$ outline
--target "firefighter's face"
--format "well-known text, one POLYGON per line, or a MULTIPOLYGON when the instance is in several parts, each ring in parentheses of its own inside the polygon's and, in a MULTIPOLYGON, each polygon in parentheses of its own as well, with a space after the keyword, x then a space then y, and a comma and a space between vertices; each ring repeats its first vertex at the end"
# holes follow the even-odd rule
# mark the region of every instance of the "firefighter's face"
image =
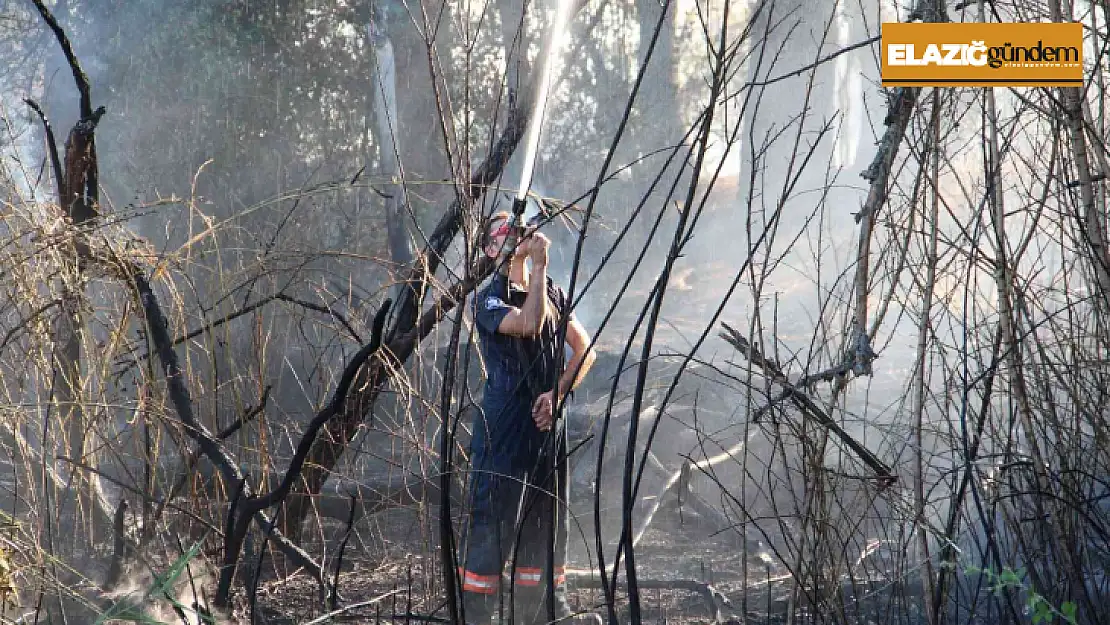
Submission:
POLYGON ((486 248, 486 254, 492 258, 496 258, 500 252, 510 231, 508 220, 502 219, 493 222, 490 227, 489 236, 490 243, 486 248))

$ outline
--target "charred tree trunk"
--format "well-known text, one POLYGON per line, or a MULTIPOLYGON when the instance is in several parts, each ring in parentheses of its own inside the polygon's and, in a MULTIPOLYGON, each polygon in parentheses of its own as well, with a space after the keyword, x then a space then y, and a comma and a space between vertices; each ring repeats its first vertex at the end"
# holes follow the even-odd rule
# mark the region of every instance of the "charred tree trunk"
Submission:
MULTIPOLYGON (((94 467, 98 464, 89 439, 94 428, 91 418, 84 408, 81 340, 84 330, 85 285, 84 258, 87 251, 82 239, 95 218, 97 210, 97 165, 93 131, 103 109, 94 113, 82 110, 82 118, 70 132, 66 144, 60 203, 75 236, 64 243, 63 259, 62 310, 55 323, 56 350, 54 356, 53 389, 64 438, 64 452, 68 458, 94 467)), ((87 536, 91 543, 105 536, 103 527, 97 527, 95 509, 104 508, 103 496, 97 475, 76 469, 70 479, 79 493, 76 498, 62 497, 58 516, 65 518, 73 515, 86 530, 73 536, 87 536)))
MULTIPOLYGON (((44 21, 53 32, 70 67, 78 90, 80 119, 69 132, 65 146, 64 159, 59 159, 54 136, 47 118, 34 102, 27 102, 41 117, 57 184, 59 206, 67 222, 69 234, 60 245, 60 262, 62 266, 61 311, 54 324, 55 351, 53 356, 52 391, 61 438, 58 452, 51 452, 52 423, 45 424, 43 446, 46 454, 64 454, 69 460, 95 467, 96 463, 88 439, 92 430, 92 422, 83 405, 82 388, 81 342, 84 329, 83 315, 85 279, 83 262, 88 250, 83 238, 96 219, 98 208, 98 174, 94 130, 105 109, 92 110, 89 82, 81 68, 65 33, 52 14, 40 0, 35 0, 35 5, 44 21)), ((75 548, 80 538, 87 538, 89 544, 109 535, 111 525, 97 475, 78 469, 72 463, 60 468, 76 491, 77 497, 61 495, 56 518, 76 523, 86 531, 70 533, 75 548)))
MULTIPOLYGON (((313 495, 320 493, 331 471, 359 431, 359 427, 368 416, 383 387, 388 383, 391 370, 404 364, 415 350, 420 340, 427 336, 449 311, 460 303, 489 273, 493 264, 483 263, 480 267, 471 271, 471 278, 456 284, 430 308, 421 312, 415 322, 407 326, 394 325, 384 346, 360 371, 353 386, 356 390, 346 401, 337 415, 329 421, 312 446, 300 480, 296 484, 287 501, 283 521, 283 530, 295 539, 299 534, 301 524, 311 509, 313 495)), ((471 181, 469 202, 474 202, 485 186, 493 182, 522 136, 524 124, 516 121, 506 131, 491 157, 471 181)), ((464 208, 455 201, 430 238, 431 248, 415 261, 409 272, 420 272, 419 265, 426 263, 430 266, 429 275, 437 267, 447 246, 462 226, 464 208)), ((405 289, 398 305, 419 311, 415 289, 405 289)), ((398 313, 394 319, 404 319, 405 315, 398 313)))
MULTIPOLYGON (((529 83, 527 90, 511 99, 503 129, 484 162, 476 169, 427 239, 426 246, 406 270, 403 282, 414 286, 402 290, 392 312, 393 320, 382 350, 361 369, 353 387, 358 390, 351 395, 337 415, 329 421, 309 453, 302 477, 297 483, 286 504, 282 529, 291 537, 299 536, 300 527, 311 507, 311 495, 319 493, 333 468, 356 435, 389 378, 389 371, 403 365, 439 321, 487 277, 492 265, 484 261, 469 272, 468 278, 457 283, 428 309, 423 308, 423 299, 429 280, 434 277, 448 248, 465 224, 466 215, 488 187, 498 181, 528 126, 537 85, 529 83)), ((518 51, 519 58, 510 56, 509 88, 531 67, 518 51)), ((503 25, 522 24, 523 16, 512 18, 512 8, 504 4, 503 25)), ((505 36, 510 45, 521 38, 514 34, 505 36)))
MULTIPOLYGON (((68 134, 63 158, 59 157, 55 137, 49 120, 38 105, 29 99, 25 101, 40 117, 45 134, 46 146, 56 183, 58 206, 67 225, 57 247, 60 281, 59 312, 52 329, 54 347, 51 365, 51 401, 42 427, 41 458, 32 476, 43 495, 44 509, 40 512, 46 518, 48 558, 67 562, 65 567, 53 567, 57 591, 44 604, 46 613, 64 620, 68 611, 84 609, 67 599, 61 587, 73 583, 73 571, 86 570, 98 542, 112 535, 112 513, 103 496, 96 470, 97 461, 88 440, 93 428, 90 412, 85 409, 82 366, 82 338, 84 334, 85 277, 84 264, 89 250, 84 237, 96 219, 98 207, 98 180, 94 130, 105 109, 92 110, 89 84, 64 31, 48 8, 39 0, 34 0, 34 5, 59 44, 73 75, 79 95, 80 118, 68 134)), ((10 434, 18 439, 19 433, 13 430, 10 434)))

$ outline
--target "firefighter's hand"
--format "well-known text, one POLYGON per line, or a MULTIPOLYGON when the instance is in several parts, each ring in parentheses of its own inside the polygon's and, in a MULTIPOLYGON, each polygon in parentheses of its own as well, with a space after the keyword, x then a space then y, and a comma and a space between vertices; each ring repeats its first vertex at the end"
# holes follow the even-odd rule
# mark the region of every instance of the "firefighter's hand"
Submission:
POLYGON ((551 243, 547 236, 539 232, 534 232, 521 242, 525 252, 532 260, 534 264, 546 266, 548 261, 548 253, 551 243))
POLYGON ((536 399, 532 408, 532 413, 533 419, 538 429, 543 432, 549 431, 553 423, 553 412, 555 403, 554 390, 540 394, 536 399))

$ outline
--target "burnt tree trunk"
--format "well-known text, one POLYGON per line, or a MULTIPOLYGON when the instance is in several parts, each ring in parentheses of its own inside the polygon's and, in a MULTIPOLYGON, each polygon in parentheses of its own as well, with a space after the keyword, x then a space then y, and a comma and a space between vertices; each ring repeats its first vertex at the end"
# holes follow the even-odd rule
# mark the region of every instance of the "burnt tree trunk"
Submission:
POLYGON ((55 349, 52 366, 52 392, 62 439, 56 452, 51 450, 52 423, 45 428, 44 454, 63 454, 70 462, 59 469, 69 476, 78 496, 60 494, 57 519, 72 519, 86 532, 69 532, 74 548, 80 537, 87 537, 90 544, 111 531, 111 514, 104 502, 97 475, 74 467, 80 464, 97 467, 88 439, 93 426, 82 402, 82 360, 81 341, 84 330, 83 314, 85 281, 84 260, 88 253, 85 235, 94 222, 98 211, 98 174, 94 130, 105 109, 92 109, 89 83, 63 30, 53 15, 40 0, 34 0, 35 6, 59 43, 74 78, 79 96, 79 120, 68 133, 63 160, 58 157, 54 135, 47 118, 38 105, 28 100, 28 104, 40 115, 46 134, 47 147, 57 183, 58 204, 67 222, 67 235, 59 245, 59 260, 63 268, 60 303, 61 312, 54 322, 55 349))
MULTIPOLYGON (((57 348, 53 358, 53 392, 63 439, 60 452, 69 459, 96 468, 97 463, 90 439, 93 423, 83 404, 82 361, 81 341, 84 333, 85 277, 83 257, 87 255, 87 245, 82 241, 84 233, 92 224, 97 212, 97 165, 93 132, 101 111, 90 114, 83 110, 81 119, 70 132, 66 143, 64 172, 59 172, 61 177, 59 203, 75 236, 64 241, 61 257, 64 268, 61 289, 61 312, 55 320, 54 331, 57 348)), ((85 531, 72 534, 73 539, 86 535, 91 543, 104 536, 108 528, 97 522, 97 511, 105 507, 99 481, 95 474, 76 469, 72 463, 64 469, 72 474, 72 481, 77 491, 77 498, 64 496, 59 499, 59 518, 75 518, 85 531)))

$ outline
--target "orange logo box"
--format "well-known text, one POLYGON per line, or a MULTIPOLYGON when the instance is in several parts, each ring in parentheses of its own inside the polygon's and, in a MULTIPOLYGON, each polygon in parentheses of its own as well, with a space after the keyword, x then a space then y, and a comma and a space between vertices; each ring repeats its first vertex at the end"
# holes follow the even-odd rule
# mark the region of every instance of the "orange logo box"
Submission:
POLYGON ((1030 87, 1053 86, 1080 87, 1083 83, 1083 33, 1081 23, 883 23, 881 35, 882 61, 882 86, 887 87, 901 86, 988 87, 1013 86, 1030 87))

